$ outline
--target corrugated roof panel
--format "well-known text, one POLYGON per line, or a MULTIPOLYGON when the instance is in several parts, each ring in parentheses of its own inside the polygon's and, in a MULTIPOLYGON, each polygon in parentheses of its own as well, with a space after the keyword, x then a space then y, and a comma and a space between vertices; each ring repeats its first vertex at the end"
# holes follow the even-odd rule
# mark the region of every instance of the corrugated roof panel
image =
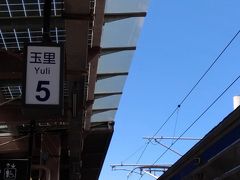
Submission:
POLYGON ((98 65, 97 73, 99 74, 103 73, 116 72, 128 72, 131 62, 131 61, 133 57, 134 51, 120 51, 122 52, 118 52, 105 55, 101 56, 99 60, 98 65))
MULTIPOLYGON (((119 93, 123 91, 124 86, 134 53, 134 49, 128 51, 126 47, 135 47, 137 43, 144 20, 144 12, 146 12, 148 6, 149 0, 120 0, 107 0, 106 3, 105 12, 110 19, 106 19, 106 22, 103 28, 101 43, 101 48, 108 48, 113 51, 102 55, 99 60, 97 72, 98 76, 104 74, 105 76, 100 76, 105 78, 99 78, 96 83, 95 90, 95 94, 108 93, 119 93), (125 50, 115 51, 113 49, 118 49, 125 48, 125 50), (143 14, 133 14, 138 12, 143 13, 143 14), (106 75, 112 74, 114 76, 107 76, 106 75)), ((117 95, 96 99, 93 105, 93 114, 90 122, 98 122, 113 121, 121 98, 121 94, 117 95)))
POLYGON ((111 96, 110 96, 102 98, 96 99, 93 106, 93 109, 103 109, 116 108, 118 107, 121 96, 122 95, 113 95, 111 96))
POLYGON ((109 22, 104 25, 103 28, 102 38, 101 45, 103 48, 108 47, 119 47, 136 46, 140 33, 140 31, 142 27, 144 19, 144 17, 132 17, 130 18, 124 19, 116 21, 109 22))
POLYGON ((122 92, 127 76, 115 76, 115 77, 103 79, 96 82, 95 93, 99 93, 106 92, 108 93, 113 92, 122 92))
POLYGON ((107 111, 99 113, 94 113, 92 116, 91 121, 92 123, 97 122, 103 122, 114 121, 115 113, 116 115, 117 110, 110 110, 108 111, 107 111))

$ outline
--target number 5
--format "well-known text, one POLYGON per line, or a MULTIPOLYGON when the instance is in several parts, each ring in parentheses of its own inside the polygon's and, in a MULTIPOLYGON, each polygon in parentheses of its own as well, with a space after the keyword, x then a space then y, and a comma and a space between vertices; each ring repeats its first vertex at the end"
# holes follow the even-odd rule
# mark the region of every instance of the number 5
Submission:
POLYGON ((35 96, 38 101, 43 101, 41 102, 46 101, 48 100, 50 96, 50 92, 48 88, 42 86, 47 85, 51 84, 50 83, 49 81, 39 81, 37 87, 36 92, 41 92, 41 91, 45 92, 45 94, 42 98, 40 95, 37 95, 35 96))

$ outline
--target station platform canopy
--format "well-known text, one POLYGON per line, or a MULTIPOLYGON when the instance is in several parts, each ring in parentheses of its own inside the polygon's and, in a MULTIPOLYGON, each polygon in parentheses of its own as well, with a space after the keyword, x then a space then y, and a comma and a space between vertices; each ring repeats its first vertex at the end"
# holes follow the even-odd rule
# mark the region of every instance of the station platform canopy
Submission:
MULTIPOLYGON (((65 169, 70 168, 62 166, 61 162, 78 160, 74 163, 82 167, 75 174, 81 174, 83 180, 98 179, 114 128, 114 121, 131 63, 149 3, 150 0, 51 0, 50 23, 46 23, 45 8, 43 0, 0 0, 0 147, 0 158, 22 158, 28 155, 28 148, 30 121, 33 117, 29 118, 22 104, 23 84, 24 78, 25 48, 28 43, 38 44, 43 42, 43 37, 46 33, 50 38, 49 42, 63 45, 65 54, 64 63, 64 107, 61 115, 48 115, 45 111, 43 118, 40 113, 35 115, 36 119, 36 134, 47 134, 59 140, 58 148, 61 153, 58 162, 59 167, 65 169), (70 149, 73 153, 72 158, 65 155, 70 149), (73 137, 78 137, 78 142, 73 141, 73 137), (63 143, 68 146, 63 148, 63 143), (63 134, 67 137, 62 139, 63 134)), ((36 137, 37 147, 42 145, 36 137)))

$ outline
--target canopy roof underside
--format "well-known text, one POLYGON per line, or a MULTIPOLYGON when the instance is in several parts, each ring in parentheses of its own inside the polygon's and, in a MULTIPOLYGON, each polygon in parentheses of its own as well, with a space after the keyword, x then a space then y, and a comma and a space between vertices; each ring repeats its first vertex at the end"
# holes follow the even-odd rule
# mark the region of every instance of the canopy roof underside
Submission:
MULTIPOLYGON (((80 132, 80 128, 71 125, 71 117, 67 112, 72 106, 73 89, 75 82, 80 82, 82 76, 87 77, 81 85, 84 87, 84 92, 80 99, 84 100, 83 104, 78 110, 84 110, 83 128, 87 133, 83 141, 83 148, 81 149, 79 144, 75 144, 69 141, 72 150, 76 149, 77 154, 81 154, 82 167, 81 171, 83 179, 92 180, 98 179, 113 132, 114 118, 118 108, 123 89, 139 36, 148 5, 148 0, 99 0, 51 0, 50 36, 51 42, 63 45, 65 50, 64 108, 65 114, 60 117, 45 117, 37 122, 37 129, 40 131, 56 133, 66 131, 71 137, 80 132)), ((24 56, 24 48, 27 43, 41 43, 43 39, 44 29, 43 25, 44 15, 44 0, 0 0, 0 145, 2 145, 0 152, 0 157, 22 157, 27 152, 28 136, 21 136, 29 131, 30 119, 22 114, 23 107, 21 100, 23 88, 24 56)), ((83 135, 79 133, 79 138, 83 135)), ((64 173, 65 169, 60 170, 64 173)))

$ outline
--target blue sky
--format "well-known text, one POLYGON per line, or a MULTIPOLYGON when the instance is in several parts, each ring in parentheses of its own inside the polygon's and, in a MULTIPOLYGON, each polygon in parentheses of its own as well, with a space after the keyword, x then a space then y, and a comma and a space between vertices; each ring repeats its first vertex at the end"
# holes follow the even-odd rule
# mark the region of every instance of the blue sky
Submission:
MULTIPOLYGON (((122 171, 112 171, 109 165, 122 163, 129 164, 135 164, 143 148, 136 155, 125 161, 131 154, 147 142, 141 138, 145 136, 152 136, 169 116, 215 59, 232 38, 240 30, 240 0, 151 0, 148 11, 130 70, 116 117, 115 130, 104 165, 100 178, 100 180, 122 180, 127 179, 128 172, 122 171)), ((157 136, 173 136, 176 123, 176 128, 175 135, 178 136, 224 91, 240 74, 240 34, 230 46, 183 104, 177 113, 175 113, 157 136)), ((224 94, 221 98, 184 136, 190 137, 201 138, 227 115, 233 110, 232 100, 234 95, 240 95, 240 79, 224 94)), ((166 149, 159 145, 150 144, 144 154, 139 163, 144 164, 152 164, 162 153, 166 149)), ((183 154, 197 142, 178 141, 172 148, 182 154, 183 154)), ((175 162, 180 157, 169 151, 159 160, 157 164, 170 164, 175 162)), ((129 179, 132 180, 138 180, 141 176, 132 174, 129 179)), ((153 178, 145 174, 141 180, 151 180, 153 178)), ((162 141, 163 144, 169 145, 172 141, 162 141)))

